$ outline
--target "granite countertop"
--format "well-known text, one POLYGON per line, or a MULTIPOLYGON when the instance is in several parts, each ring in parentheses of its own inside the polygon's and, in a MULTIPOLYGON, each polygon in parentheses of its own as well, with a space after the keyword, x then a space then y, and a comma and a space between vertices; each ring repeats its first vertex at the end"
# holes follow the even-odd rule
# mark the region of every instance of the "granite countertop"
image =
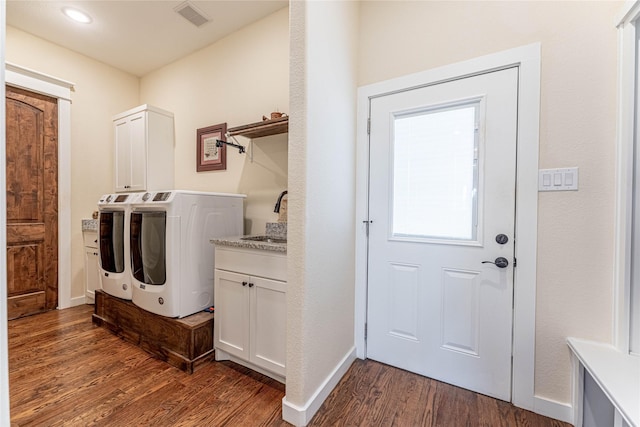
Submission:
POLYGON ((287 252, 287 243, 275 243, 263 241, 247 240, 243 240, 243 238, 252 237, 258 237, 256 236, 234 236, 230 237, 217 238, 210 240, 212 244, 223 246, 253 249, 285 253, 287 252))
POLYGON ((90 231, 97 232, 98 228, 98 220, 96 219, 82 219, 82 231, 90 231))

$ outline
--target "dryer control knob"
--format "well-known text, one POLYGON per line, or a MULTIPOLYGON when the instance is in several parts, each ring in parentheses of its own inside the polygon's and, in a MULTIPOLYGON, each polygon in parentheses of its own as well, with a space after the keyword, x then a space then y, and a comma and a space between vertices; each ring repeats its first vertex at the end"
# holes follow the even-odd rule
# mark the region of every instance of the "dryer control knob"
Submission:
POLYGON ((108 203, 112 200, 112 196, 110 194, 108 197, 107 195, 106 202, 108 203))
POLYGON ((146 201, 150 198, 151 194, 150 193, 146 193, 142 196, 142 200, 145 201, 146 201))

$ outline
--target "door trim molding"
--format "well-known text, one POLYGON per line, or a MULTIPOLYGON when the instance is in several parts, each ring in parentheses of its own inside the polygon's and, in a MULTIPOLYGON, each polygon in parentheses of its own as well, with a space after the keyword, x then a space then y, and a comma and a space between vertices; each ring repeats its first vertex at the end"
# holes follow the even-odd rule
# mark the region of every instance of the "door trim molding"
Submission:
MULTIPOLYGON (((0 425, 10 425, 9 379, 8 354, 8 326, 7 275, 6 254, 5 257, 5 262, 0 264, 0 341, 3 345, 0 345, 0 425)), ((6 104, 6 100, 0 106, 0 177, 5 183, 6 161, 6 116, 5 112, 6 104)), ((0 246, 6 247, 6 192, 0 192, 0 246)), ((0 2, 0 33, 5 38, 6 30, 6 2, 0 2)), ((6 99, 5 88, 5 72, 4 68, 0 67, 0 93, 3 99, 6 99)), ((0 44, 0 63, 4 63, 5 57, 5 44, 4 40, 0 44)))
POLYGON ((72 307, 71 288, 71 148, 71 94, 74 84, 45 74, 6 62, 5 75, 5 84, 56 98, 58 99, 58 309, 72 307))
POLYGON ((56 98, 71 102, 71 91, 74 85, 73 83, 48 75, 8 62, 5 64, 6 76, 6 83, 10 85, 56 98))
POLYGON ((638 90, 636 86, 636 66, 640 62, 636 50, 636 45, 638 26, 637 20, 640 19, 640 1, 634 0, 626 3, 617 22, 618 46, 618 107, 616 149, 616 184, 615 229, 614 284, 614 344, 621 352, 629 352, 631 348, 631 271, 633 262, 631 255, 633 220, 634 149, 634 142, 636 129, 635 118, 637 114, 635 95, 638 90))
POLYGON ((514 271, 514 290, 512 404, 530 410, 535 410, 534 381, 535 355, 535 299, 536 295, 538 171, 540 88, 540 42, 461 62, 361 87, 358 90, 356 160, 356 226, 355 247, 356 251, 355 298, 355 337, 357 357, 366 358, 366 345, 364 334, 367 312, 367 235, 364 221, 368 220, 368 209, 369 137, 368 132, 369 104, 371 98, 411 88, 452 80, 514 66, 519 68, 516 197, 516 232, 515 255, 518 260, 518 266, 514 271))

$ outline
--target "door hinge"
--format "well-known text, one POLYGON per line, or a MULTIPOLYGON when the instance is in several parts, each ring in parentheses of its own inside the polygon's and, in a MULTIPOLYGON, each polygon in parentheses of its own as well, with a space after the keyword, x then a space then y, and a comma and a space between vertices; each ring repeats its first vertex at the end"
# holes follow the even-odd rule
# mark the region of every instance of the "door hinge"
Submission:
POLYGON ((369 324, 365 323, 364 328, 364 338, 366 341, 368 334, 368 325, 369 324))
POLYGON ((369 232, 370 224, 374 221, 370 220, 364 220, 363 222, 366 226, 366 237, 369 237, 369 232))
POLYGON ((369 117, 367 120, 367 134, 370 135, 371 124, 371 120, 369 117))
POLYGON ((514 268, 517 267, 517 260, 514 256, 514 260, 513 264, 514 268))

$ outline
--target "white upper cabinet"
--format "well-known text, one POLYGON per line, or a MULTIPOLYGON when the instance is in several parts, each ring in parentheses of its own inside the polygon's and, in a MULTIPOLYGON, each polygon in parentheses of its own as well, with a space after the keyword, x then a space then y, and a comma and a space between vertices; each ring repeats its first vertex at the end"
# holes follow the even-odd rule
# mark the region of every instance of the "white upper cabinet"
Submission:
POLYGON ((147 105, 143 105, 122 113, 113 118, 115 141, 115 192, 121 192, 163 190, 168 190, 174 188, 174 122, 172 113, 147 105))

